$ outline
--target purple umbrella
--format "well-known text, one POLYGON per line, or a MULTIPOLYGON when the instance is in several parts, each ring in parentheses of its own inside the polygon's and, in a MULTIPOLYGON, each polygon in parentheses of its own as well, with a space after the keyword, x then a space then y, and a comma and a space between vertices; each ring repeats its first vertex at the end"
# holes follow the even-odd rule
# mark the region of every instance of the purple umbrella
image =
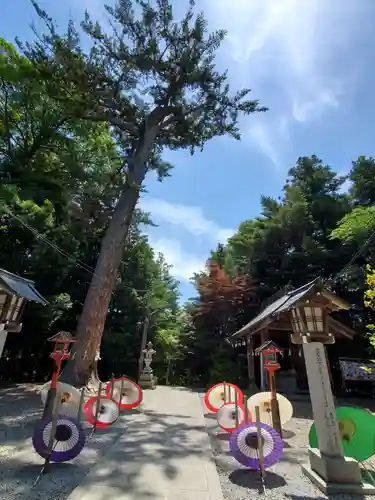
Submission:
MULTIPOLYGON (((53 462, 65 462, 73 459, 80 454, 85 444, 85 434, 79 422, 65 416, 58 416, 55 437, 53 443, 53 447, 50 459, 53 462)), ((48 458, 48 448, 52 427, 52 419, 49 417, 39 421, 35 426, 32 440, 35 451, 43 458, 48 458)))
POLYGON ((261 423, 257 424, 253 422, 244 424, 239 427, 231 434, 230 443, 230 449, 234 458, 243 465, 254 470, 260 470, 260 466, 257 435, 257 426, 261 428, 261 433, 265 468, 272 466, 281 458, 283 450, 283 442, 279 434, 273 428, 266 424, 261 423))

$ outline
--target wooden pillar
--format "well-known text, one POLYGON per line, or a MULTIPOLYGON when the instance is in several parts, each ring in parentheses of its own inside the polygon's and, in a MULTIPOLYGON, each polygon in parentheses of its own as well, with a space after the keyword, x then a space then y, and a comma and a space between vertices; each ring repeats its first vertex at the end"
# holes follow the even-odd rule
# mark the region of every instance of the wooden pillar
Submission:
POLYGON ((277 399, 277 396, 275 380, 275 374, 272 370, 269 373, 269 388, 271 392, 271 408, 273 427, 280 435, 282 438, 282 429, 280 417, 279 406, 277 399))
MULTIPOLYGON (((260 363, 261 383, 261 391, 266 391, 268 383, 267 376, 266 372, 264 368, 264 364, 263 353, 261 353, 260 356, 260 363)), ((268 329, 266 329, 261 331, 261 345, 266 342, 269 338, 269 334, 268 329)))
POLYGON ((255 383, 255 378, 254 355, 254 337, 250 336, 246 337, 247 359, 247 367, 248 373, 249 389, 251 393, 254 389, 256 384, 255 383))

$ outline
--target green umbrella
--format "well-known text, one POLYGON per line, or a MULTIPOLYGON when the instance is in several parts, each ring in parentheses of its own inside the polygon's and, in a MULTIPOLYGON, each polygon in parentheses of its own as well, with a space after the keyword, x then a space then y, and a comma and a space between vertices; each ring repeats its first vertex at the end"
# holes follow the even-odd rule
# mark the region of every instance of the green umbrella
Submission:
MULTIPOLYGON (((375 454, 375 416, 369 412, 360 408, 352 407, 340 407, 336 409, 336 414, 339 426, 345 456, 351 457, 361 462, 369 458, 375 454)), ((309 434, 309 444, 311 448, 318 448, 318 443, 315 423, 312 424, 309 434)))

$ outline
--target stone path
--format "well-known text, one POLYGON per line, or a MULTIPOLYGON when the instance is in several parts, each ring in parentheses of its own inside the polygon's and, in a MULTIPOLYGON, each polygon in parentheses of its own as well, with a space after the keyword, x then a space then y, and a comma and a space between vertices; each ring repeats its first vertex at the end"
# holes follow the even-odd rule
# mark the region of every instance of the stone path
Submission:
POLYGON ((223 500, 219 479, 212 457, 212 451, 209 438, 206 431, 202 406, 198 393, 181 388, 159 387, 153 391, 145 391, 143 414, 132 423, 114 446, 103 458, 101 464, 94 467, 82 483, 70 495, 67 500, 223 500))

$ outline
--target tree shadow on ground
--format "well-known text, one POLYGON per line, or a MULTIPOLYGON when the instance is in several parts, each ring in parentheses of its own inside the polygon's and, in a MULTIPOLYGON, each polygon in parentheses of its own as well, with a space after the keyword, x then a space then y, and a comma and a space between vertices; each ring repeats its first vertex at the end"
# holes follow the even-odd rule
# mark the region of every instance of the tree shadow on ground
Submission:
POLYGON ((296 434, 292 431, 287 429, 283 429, 282 434, 283 439, 290 439, 294 437, 295 435, 296 434))
POLYGON ((366 497, 362 495, 348 494, 342 495, 344 494, 330 494, 326 496, 321 493, 320 494, 318 493, 315 497, 310 496, 291 494, 286 495, 286 498, 288 498, 291 500, 325 500, 329 499, 336 500, 334 499, 341 500, 345 498, 352 500, 362 500, 366 497))
MULTIPOLYGON (((232 483, 249 489, 255 489, 261 492, 263 489, 261 477, 260 472, 258 471, 246 469, 236 469, 229 474, 229 478, 232 483)), ((280 475, 270 471, 266 471, 264 479, 264 485, 267 490, 281 487, 285 485, 286 483, 285 479, 280 475)))
POLYGON ((101 469, 94 476, 90 476, 90 486, 99 485, 108 490, 108 498, 116 498, 117 492, 132 491, 134 495, 141 494, 151 497, 152 480, 155 464, 162 467, 163 476, 168 484, 179 480, 179 475, 184 473, 192 465, 202 465, 204 460, 211 459, 212 453, 204 425, 196 425, 196 420, 186 415, 177 416, 146 409, 128 417, 128 427, 121 432, 112 430, 114 426, 98 431, 87 444, 79 457, 67 464, 53 464, 48 473, 42 477, 36 488, 31 488, 44 461, 32 450, 30 440, 17 443, 17 455, 6 460, 6 470, 0 472, 0 484, 18 500, 32 500, 57 497, 61 500, 67 498, 73 489, 79 484, 100 458, 96 452, 104 440, 110 440, 112 445, 104 447, 108 450, 112 449, 101 469), (150 481, 140 485, 139 477, 146 467, 150 481), (118 446, 112 447, 115 441, 118 446))
POLYGON ((2 490, 15 496, 18 500, 25 499, 29 500, 43 498, 66 498, 69 494, 82 480, 89 471, 97 462, 116 442, 121 434, 125 431, 129 421, 142 414, 138 409, 122 411, 120 419, 113 425, 105 429, 98 429, 91 435, 92 428, 84 424, 85 432, 87 439, 83 452, 71 463, 51 464, 46 475, 41 480, 39 484, 34 488, 31 488, 43 465, 44 461, 33 449, 31 438, 35 424, 42 416, 43 410, 39 392, 41 386, 30 384, 6 385, 2 384, 0 391, 0 498, 2 490))
POLYGON ((41 418, 43 409, 39 393, 40 386, 33 384, 19 384, 15 385, 3 384, 0 387, 0 441, 1 445, 8 445, 27 438, 31 435, 33 427, 36 421, 41 418))
POLYGON ((294 418, 305 419, 312 419, 312 409, 310 401, 291 401, 293 408, 293 416, 294 418))
POLYGON ((204 417, 207 418, 211 419, 216 420, 217 416, 215 413, 206 413, 205 412, 204 417))
POLYGON ((228 432, 218 432, 213 436, 217 439, 221 441, 224 441, 229 442, 230 440, 230 435, 232 435, 228 432))

